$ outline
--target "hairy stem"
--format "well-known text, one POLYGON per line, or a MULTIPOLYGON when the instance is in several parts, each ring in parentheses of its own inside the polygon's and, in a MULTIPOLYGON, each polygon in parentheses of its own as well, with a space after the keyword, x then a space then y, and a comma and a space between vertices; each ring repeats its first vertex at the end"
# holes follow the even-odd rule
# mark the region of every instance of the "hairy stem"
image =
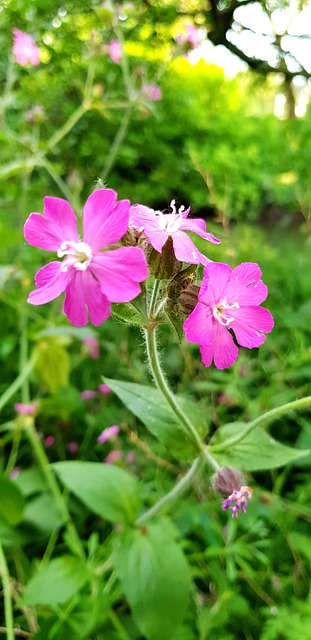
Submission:
POLYGON ((14 630, 13 607, 11 590, 10 577, 8 569, 5 555, 1 543, 0 544, 0 573, 3 587, 4 601, 4 610, 5 618, 6 636, 7 640, 14 640, 15 637, 14 630))
POLYGON ((212 446, 210 447, 213 452, 217 452, 225 450, 240 442, 254 429, 262 424, 276 419, 285 413, 296 410, 300 410, 311 405, 311 396, 307 396, 307 397, 296 400, 273 409, 263 414, 248 424, 244 430, 239 434, 218 445, 212 446))
POLYGON ((182 494, 187 488, 201 467, 203 462, 203 454, 195 459, 191 466, 187 472, 173 488, 173 489, 164 496, 157 502, 148 510, 139 517, 136 521, 136 526, 141 526, 148 520, 158 514, 158 512, 162 509, 169 503, 174 500, 182 494))

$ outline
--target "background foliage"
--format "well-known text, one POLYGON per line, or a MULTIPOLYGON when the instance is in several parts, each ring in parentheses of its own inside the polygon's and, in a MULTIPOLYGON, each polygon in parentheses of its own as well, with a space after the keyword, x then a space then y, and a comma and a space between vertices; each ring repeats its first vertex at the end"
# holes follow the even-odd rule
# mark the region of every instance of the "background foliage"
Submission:
MULTIPOLYGON (((202 472, 185 498, 172 504, 144 531, 129 528, 142 511, 171 489, 188 467, 177 447, 173 450, 119 400, 118 393, 103 394, 97 389, 106 377, 145 385, 149 379, 138 330, 111 319, 99 328, 76 329, 65 322, 59 301, 38 309, 25 304, 36 271, 46 258, 22 241, 22 226, 30 211, 41 211, 45 194, 68 198, 78 210, 99 179, 133 201, 165 209, 173 198, 208 219, 208 228, 222 239, 221 247, 209 247, 209 258, 234 265, 244 261, 258 261, 270 290, 268 305, 275 318, 275 329, 261 350, 243 351, 235 366, 223 372, 201 366, 196 345, 181 344, 164 328, 162 362, 175 390, 195 401, 204 419, 203 429, 211 435, 224 423, 250 421, 270 409, 310 393, 310 182, 310 108, 301 120, 276 120, 272 107, 276 88, 269 79, 264 85, 246 73, 229 81, 218 67, 202 62, 194 66, 176 46, 175 36, 186 20, 176 12, 176 3, 152 3, 152 12, 139 2, 120 6, 121 21, 103 3, 3 0, 0 15, 0 77, 4 88, 1 100, 0 228, 1 232, 1 382, 2 402, 0 500, 0 535, 11 577, 15 624, 36 639, 157 640, 237 639, 255 640, 311 638, 310 605, 310 456, 271 471, 255 471, 246 477, 255 490, 247 515, 235 522, 221 511, 220 499, 213 493, 209 476, 202 472), (35 424, 44 444, 51 435, 53 444, 44 448, 64 490, 87 556, 82 558, 75 537, 36 463, 26 435, 29 417, 16 414, 13 402, 40 401, 35 424), (19 68, 11 56, 13 27, 32 33, 40 47, 42 61, 38 68, 19 68), (107 56, 107 43, 114 38, 123 39, 127 56, 118 66, 107 56), (111 424, 121 425, 118 439, 99 445, 96 437, 111 424), (163 99, 153 102, 141 92, 145 82, 160 84, 163 99), (101 359, 92 359, 83 339, 94 336, 99 342, 101 359), (100 465, 114 449, 122 452, 114 465, 100 465), (25 373, 34 353, 37 361, 28 378, 25 373), (90 464, 81 483, 81 461, 90 464), (81 392, 92 389, 94 397, 86 401, 81 392), (37 115, 29 112, 36 104, 43 108, 37 115), (185 596, 191 582, 190 600, 185 596)), ((282 443, 304 449, 310 448, 310 421, 307 413, 286 415, 266 429, 282 443)))

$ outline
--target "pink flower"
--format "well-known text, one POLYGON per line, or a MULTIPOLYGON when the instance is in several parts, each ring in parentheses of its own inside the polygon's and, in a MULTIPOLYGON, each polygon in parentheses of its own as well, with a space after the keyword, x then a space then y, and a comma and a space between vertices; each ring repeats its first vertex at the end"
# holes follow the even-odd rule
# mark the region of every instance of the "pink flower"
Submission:
POLYGON ((185 25, 186 31, 186 33, 184 33, 178 34, 176 38, 177 42, 183 44, 187 42, 193 46, 193 48, 197 48, 200 45, 201 41, 201 37, 199 31, 195 26, 190 23, 189 23, 185 25))
POLYGON ((45 438, 44 443, 45 447, 50 447, 54 445, 55 443, 55 437, 52 435, 50 435, 45 438))
POLYGON ((100 354, 99 345, 99 341, 95 338, 93 337, 83 338, 83 344, 86 349, 87 354, 93 359, 99 359, 100 354))
POLYGON ((162 96, 162 92, 160 87, 158 85, 154 84, 144 83, 141 88, 140 93, 146 98, 151 101, 157 101, 161 100, 162 96))
POLYGON ((111 391, 110 387, 108 385, 104 384, 100 384, 98 387, 98 390, 103 394, 109 394, 111 391))
POLYGON ((79 446, 77 442, 73 441, 71 442, 69 442, 67 446, 68 450, 71 454, 76 454, 78 450, 79 446))
POLYGON ((40 403, 36 402, 35 402, 27 404, 23 403, 15 403, 14 406, 15 411, 20 414, 27 415, 33 415, 36 411, 40 403))
POLYGON ((70 204, 65 199, 50 197, 44 198, 44 216, 32 212, 25 224, 24 231, 26 240, 33 246, 56 252, 59 258, 65 257, 63 261, 53 261, 38 271, 35 277, 37 290, 31 292, 27 301, 35 305, 44 304, 53 300, 65 291, 64 312, 71 323, 76 326, 85 326, 89 320, 97 327, 111 315, 111 302, 128 302, 137 296, 140 292, 139 282, 147 278, 147 263, 142 249, 138 247, 124 247, 100 252, 103 248, 119 241, 128 229, 130 202, 126 200, 116 201, 117 193, 110 189, 100 189, 93 192, 87 200, 84 207, 83 222, 83 240, 78 236, 77 220, 70 204))
POLYGON ((201 253, 198 250, 191 239, 186 235, 185 231, 189 231, 193 232, 212 243, 218 244, 221 242, 211 234, 206 232, 206 225, 204 219, 188 219, 190 208, 186 210, 181 206, 177 213, 174 199, 170 205, 173 213, 164 213, 160 211, 155 211, 143 205, 138 204, 131 206, 130 226, 142 231, 152 246, 157 252, 161 253, 164 245, 171 235, 175 256, 181 262, 186 262, 190 264, 206 264, 210 261, 201 253))
POLYGON ((108 55, 112 61, 113 62, 117 64, 119 63, 123 55, 123 53, 122 48, 120 43, 116 38, 109 43, 108 48, 108 55))
POLYGON ((34 66, 38 66, 40 62, 39 55, 39 49, 30 35, 17 29, 13 29, 13 54, 15 57, 18 64, 23 67, 27 65, 28 62, 34 66))
POLYGON ((247 486, 241 486, 240 489, 233 490, 226 500, 223 501, 222 505, 222 509, 225 510, 229 508, 231 510, 233 519, 238 517, 238 512, 246 513, 247 503, 248 505, 248 500, 252 498, 252 489, 247 486))
POLYGON ((98 443, 102 444, 118 434, 120 430, 119 426, 115 425, 109 427, 102 431, 102 433, 98 436, 97 441, 98 443))
POLYGON ((118 450, 112 450, 106 457, 104 462, 108 464, 111 464, 121 459, 122 457, 122 451, 118 450))
POLYGON ((268 291, 266 285, 260 280, 261 274, 259 266, 254 263, 243 263, 234 269, 225 264, 217 263, 209 263, 204 270, 204 277, 200 288, 197 305, 184 324, 187 341, 199 344, 203 362, 208 368, 214 359, 216 368, 223 369, 233 365, 238 356, 238 349, 229 330, 233 330, 237 341, 241 346, 249 348, 259 347, 265 340, 264 333, 268 333, 273 329, 274 323, 272 316, 268 310, 259 306, 266 298, 268 291))
POLYGON ((11 480, 13 480, 20 475, 21 470, 20 467, 16 467, 10 472, 9 476, 11 480))
POLYGON ((91 400, 95 398, 97 394, 97 392, 92 390, 85 390, 81 392, 80 396, 83 401, 86 401, 91 400))

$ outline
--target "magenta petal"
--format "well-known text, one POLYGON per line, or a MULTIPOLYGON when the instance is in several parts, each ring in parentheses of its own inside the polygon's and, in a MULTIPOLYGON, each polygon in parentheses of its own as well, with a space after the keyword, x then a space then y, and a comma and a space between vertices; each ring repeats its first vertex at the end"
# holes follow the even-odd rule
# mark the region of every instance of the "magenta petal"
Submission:
POLYGON ((102 293, 112 302, 128 302, 137 296, 141 290, 138 283, 148 278, 148 269, 146 259, 142 250, 138 247, 124 247, 96 255, 92 261, 91 265, 91 269, 99 282, 102 293))
POLYGON ((243 263, 232 270, 231 277, 225 292, 225 300, 230 304, 236 301, 242 306, 247 305, 259 305, 265 300, 268 294, 268 290, 265 284, 260 280, 261 276, 261 272, 257 263, 243 263))
POLYGON ((88 322, 88 310, 91 323, 97 327, 103 322, 109 318, 111 310, 110 304, 106 297, 102 294, 99 284, 92 275, 89 270, 82 272, 77 270, 73 275, 66 290, 66 295, 64 305, 64 312, 73 326, 85 326, 88 322))
POLYGON ((116 192, 110 189, 98 189, 91 194, 85 203, 83 217, 83 240, 90 245, 94 253, 113 243, 118 242, 128 229, 130 201, 126 200, 116 201, 117 196, 116 192))
POLYGON ((220 244, 222 242, 210 233, 206 232, 206 222, 202 219, 184 219, 180 225, 180 230, 193 232, 212 243, 216 244, 220 244))
POLYGON ((163 247, 169 236, 169 234, 166 229, 161 229, 159 226, 159 219, 154 210, 142 205, 135 205, 131 207, 130 214, 130 225, 135 227, 138 230, 143 229, 145 235, 151 245, 157 252, 161 253, 163 247))
POLYGON ((239 344, 244 347, 250 348, 259 347, 265 340, 265 333, 269 333, 273 330, 274 322, 272 316, 268 310, 262 307, 256 306, 246 306, 239 309, 230 310, 230 313, 235 319, 230 326, 233 330, 239 344))
POLYGON ((48 264, 38 271, 35 277, 35 283, 38 288, 30 293, 27 301, 34 305, 40 305, 51 301, 58 297, 66 288, 70 274, 61 271, 61 263, 56 261, 48 264))
POLYGON ((79 240, 76 217, 72 208, 66 200, 60 198, 46 197, 44 200, 44 215, 37 213, 31 213, 24 226, 24 232, 25 238, 29 244, 47 250, 54 251, 58 250, 62 242, 70 240, 78 242, 79 240))
POLYGON ((188 342, 193 342, 202 345, 208 345, 210 341, 210 336, 213 331, 213 318, 211 309, 205 305, 198 303, 195 308, 184 323, 183 328, 188 342))
POLYGON ((200 264, 205 261, 205 257, 200 252, 195 245, 191 239, 182 231, 177 231, 172 234, 173 246, 175 255, 177 259, 182 262, 186 262, 190 264, 200 264))
POLYGON ((210 336, 210 341, 208 345, 200 346, 202 361, 205 366, 210 366, 213 358, 216 368, 222 370, 233 365, 238 356, 238 349, 233 340, 232 336, 226 328, 216 321, 213 321, 213 330, 210 336))
POLYGON ((225 298, 225 294, 232 270, 228 265, 221 263, 211 262, 204 268, 204 274, 199 293, 199 300, 209 305, 213 305, 217 304, 225 298))

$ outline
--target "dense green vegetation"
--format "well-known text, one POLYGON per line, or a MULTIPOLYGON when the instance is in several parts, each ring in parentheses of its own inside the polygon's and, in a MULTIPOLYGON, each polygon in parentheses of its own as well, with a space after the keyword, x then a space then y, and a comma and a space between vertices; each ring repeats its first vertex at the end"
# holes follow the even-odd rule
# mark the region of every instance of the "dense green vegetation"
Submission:
POLYGON ((196 454, 194 447, 160 404, 150 376, 140 329, 132 310, 129 324, 120 321, 125 312, 115 305, 112 317, 99 327, 73 327, 64 317, 60 298, 39 308, 26 303, 36 270, 48 262, 46 254, 23 241, 23 224, 31 211, 41 211, 45 195, 66 198, 80 214, 85 200, 98 184, 117 190, 119 197, 165 210, 173 198, 207 220, 207 228, 222 240, 220 247, 196 238, 197 247, 212 260, 236 266, 242 262, 258 262, 270 294, 265 304, 275 318, 275 328, 260 349, 241 349, 237 363, 226 370, 202 366, 197 345, 179 341, 180 331, 159 324, 159 345, 163 370, 204 441, 218 444, 222 426, 233 424, 233 435, 267 412, 310 395, 310 171, 311 110, 301 120, 279 120, 273 115, 274 85, 260 83, 247 73, 228 81, 220 69, 202 61, 195 66, 184 56, 186 48, 177 49, 174 37, 182 27, 174 3, 154 3, 165 6, 171 21, 151 24, 140 2, 122 8, 128 19, 118 20, 107 4, 65 2, 57 9, 53 1, 4 1, 0 17, 0 75, 4 88, 1 100, 0 220, 1 240, 0 297, 1 311, 0 378, 1 439, 0 504, 0 576, 2 583, 0 633, 9 640, 23 636, 41 640, 284 640, 311 639, 310 605, 311 511, 310 454, 296 455, 311 446, 310 412, 306 404, 296 411, 290 408, 263 422, 260 443, 245 440, 217 458, 220 464, 239 467, 254 492, 246 513, 232 520, 212 486, 213 469, 201 466, 178 499, 170 499, 149 518, 149 511, 187 477, 196 454), (12 27, 31 33, 40 47, 41 65, 20 67, 12 57, 12 27), (116 37, 127 52, 117 65, 107 55, 107 44, 116 37), (159 85, 163 98, 152 101, 144 91, 146 83, 159 85), (104 429, 118 424, 120 432, 102 444, 97 440, 104 429), (15 408, 15 403, 38 403, 34 414, 26 415, 15 408), (100 355, 93 358, 89 339, 94 339, 100 355), (112 391, 104 394, 98 387, 105 382, 112 391), (271 437, 280 443, 272 463, 274 445, 271 437))

